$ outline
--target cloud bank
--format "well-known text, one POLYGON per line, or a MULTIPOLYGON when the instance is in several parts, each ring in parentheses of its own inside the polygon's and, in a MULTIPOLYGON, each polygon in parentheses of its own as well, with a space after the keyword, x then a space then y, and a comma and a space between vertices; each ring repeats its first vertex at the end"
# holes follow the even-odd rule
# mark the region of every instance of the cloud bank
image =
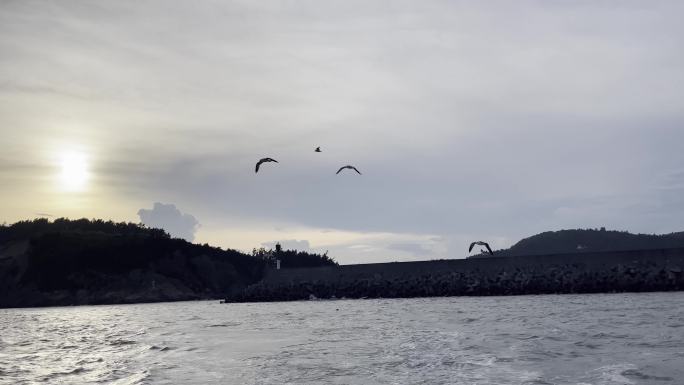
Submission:
POLYGON ((167 231, 172 237, 181 238, 191 242, 195 239, 195 235, 200 225, 200 224, 194 216, 186 213, 181 213, 174 204, 167 204, 155 202, 152 209, 139 209, 138 214, 142 223, 149 227, 161 228, 167 231))
MULTIPOLYGON (((204 224, 196 238, 220 246, 249 250, 271 240, 309 240, 314 251, 327 250, 342 263, 466 256, 470 241, 486 240, 495 248, 507 247, 520 238, 550 229, 599 227, 659 234, 684 229, 684 150, 684 49, 684 2, 543 2, 532 0, 513 2, 386 1, 204 2, 198 5, 176 0, 141 2, 88 2, 65 0, 57 2, 4 2, 0 14, 0 137, 5 145, 0 157, 0 220, 20 220, 38 211, 74 217, 96 217, 129 220, 141 201, 160 200, 191 208, 204 224), (56 162, 66 147, 90 154, 91 190, 75 194, 58 193, 45 181, 58 180, 56 162), (281 162, 254 174, 254 162, 267 155, 281 162), (363 174, 334 172, 344 164, 354 164, 363 174)), ((186 237, 197 229, 176 217, 186 237)))

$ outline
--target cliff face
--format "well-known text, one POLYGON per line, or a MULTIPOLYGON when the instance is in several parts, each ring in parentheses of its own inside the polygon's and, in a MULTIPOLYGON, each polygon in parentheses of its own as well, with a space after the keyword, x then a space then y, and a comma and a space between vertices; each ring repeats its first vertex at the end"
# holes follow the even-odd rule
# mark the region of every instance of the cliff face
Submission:
POLYGON ((0 246, 0 307, 15 307, 148 302, 221 298, 261 279, 265 265, 264 261, 236 251, 192 244, 180 239, 172 239, 161 231, 133 226, 127 230, 112 228, 94 229, 70 223, 63 226, 50 226, 39 231, 4 231, 0 246))
POLYGON ((71 242, 61 235, 58 240, 35 239, 31 241, 13 242, 2 248, 0 260, 0 307, 17 307, 148 302, 219 298, 245 287, 261 278, 264 264, 256 259, 246 256, 249 260, 237 261, 231 253, 207 247, 188 244, 179 240, 168 240, 167 250, 161 250, 148 259, 126 264, 123 260, 129 251, 114 247, 104 250, 96 246, 86 244, 72 254, 53 253, 48 255, 43 248, 59 247, 62 242, 71 242), (121 253, 122 258, 112 258, 113 262, 122 264, 110 266, 103 254, 121 253), (83 257, 92 258, 90 263, 82 261, 83 257))
POLYGON ((229 302, 299 300, 313 298, 384 298, 477 295, 503 295, 569 293, 630 292, 684 290, 684 248, 659 250, 527 256, 376 264, 270 271, 263 280, 227 298, 229 302))

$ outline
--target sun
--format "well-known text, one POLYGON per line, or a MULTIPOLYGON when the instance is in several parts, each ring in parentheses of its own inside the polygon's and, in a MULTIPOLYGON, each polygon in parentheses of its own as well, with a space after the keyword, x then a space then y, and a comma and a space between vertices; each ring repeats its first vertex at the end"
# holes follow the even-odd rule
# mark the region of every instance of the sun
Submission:
POLYGON ((60 168, 61 172, 59 178, 62 189, 66 191, 77 192, 82 191, 86 188, 89 176, 87 158, 84 153, 73 151, 69 151, 61 154, 60 159, 60 168))

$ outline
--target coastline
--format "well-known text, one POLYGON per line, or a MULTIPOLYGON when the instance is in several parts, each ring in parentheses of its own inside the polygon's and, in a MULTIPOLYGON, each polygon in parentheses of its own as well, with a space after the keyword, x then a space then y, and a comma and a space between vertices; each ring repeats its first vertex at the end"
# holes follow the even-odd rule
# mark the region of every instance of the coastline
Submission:
POLYGON ((619 251, 611 252, 499 257, 459 260, 444 260, 372 264, 274 270, 269 270, 263 279, 226 298, 224 302, 260 302, 345 298, 394 298, 544 294, 679 291, 684 290, 684 248, 668 249, 619 251))

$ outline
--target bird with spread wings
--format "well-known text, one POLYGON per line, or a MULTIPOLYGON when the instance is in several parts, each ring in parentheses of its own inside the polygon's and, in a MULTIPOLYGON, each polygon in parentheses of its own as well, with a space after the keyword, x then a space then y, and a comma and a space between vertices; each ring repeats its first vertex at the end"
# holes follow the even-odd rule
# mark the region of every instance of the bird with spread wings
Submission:
POLYGON ((270 158, 262 158, 256 163, 255 172, 257 174, 262 163, 269 162, 274 162, 278 163, 278 161, 274 159, 270 158))
POLYGON ((485 246, 487 249, 490 255, 493 255, 493 252, 490 247, 488 243, 481 241, 471 242, 469 249, 469 251, 470 253, 475 245, 485 246))
POLYGON ((338 174, 343 170, 346 169, 352 169, 358 173, 360 176, 361 174, 361 173, 356 167, 349 165, 347 165, 342 167, 335 173, 338 174))

